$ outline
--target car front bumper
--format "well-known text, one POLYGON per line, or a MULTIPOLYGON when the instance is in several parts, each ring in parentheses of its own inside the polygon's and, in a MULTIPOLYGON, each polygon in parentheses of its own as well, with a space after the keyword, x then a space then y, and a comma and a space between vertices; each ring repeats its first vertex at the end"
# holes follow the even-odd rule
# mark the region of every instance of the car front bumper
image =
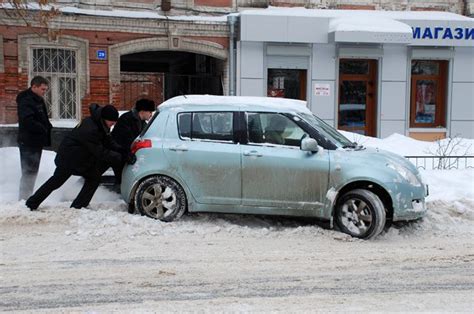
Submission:
POLYGON ((393 203, 393 221, 402 221, 415 220, 423 217, 426 215, 427 209, 425 197, 428 195, 428 185, 415 186, 405 183, 393 183, 389 185, 389 191, 391 195, 393 203))

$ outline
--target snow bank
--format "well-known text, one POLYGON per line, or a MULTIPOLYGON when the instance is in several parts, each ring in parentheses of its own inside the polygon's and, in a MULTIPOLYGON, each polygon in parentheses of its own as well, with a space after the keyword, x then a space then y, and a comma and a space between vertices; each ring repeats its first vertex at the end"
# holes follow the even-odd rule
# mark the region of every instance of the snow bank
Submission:
MULTIPOLYGON (((19 151, 17 147, 9 147, 5 148, 0 148, 0 203, 11 202, 17 202, 18 199, 19 185, 21 174, 19 151)), ((73 200, 82 188, 83 178, 73 176, 60 188, 51 194, 44 203, 44 205, 49 205, 73 200)), ((38 176, 36 181, 35 190, 45 182, 53 173, 55 169, 54 159, 56 154, 55 152, 43 150, 38 176)), ((116 201, 121 199, 118 195, 100 186, 98 190, 91 202, 110 201, 116 201)))
MULTIPOLYGON (((352 141, 365 146, 378 148, 396 153, 403 156, 434 156, 440 146, 446 146, 449 140, 450 139, 443 139, 438 142, 432 142, 422 141, 407 137, 397 133, 391 135, 383 139, 365 136, 358 134, 339 130, 342 134, 352 141)), ((474 156, 474 139, 457 138, 455 139, 460 141, 450 155, 465 155, 474 156)))

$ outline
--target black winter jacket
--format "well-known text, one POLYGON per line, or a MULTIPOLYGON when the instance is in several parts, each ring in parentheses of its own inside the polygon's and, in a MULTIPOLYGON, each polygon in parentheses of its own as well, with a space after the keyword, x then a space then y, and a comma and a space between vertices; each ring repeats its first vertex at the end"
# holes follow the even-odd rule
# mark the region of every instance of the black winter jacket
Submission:
POLYGON ((109 131, 101 117, 101 113, 102 107, 95 105, 90 106, 91 116, 84 119, 69 133, 66 136, 61 143, 55 161, 56 165, 61 168, 68 170, 74 175, 89 176, 101 175, 104 166, 120 167, 122 163, 122 155, 120 151, 120 147, 112 139, 109 131))
POLYGON ((112 137, 120 146, 128 151, 130 150, 131 145, 146 125, 146 122, 140 119, 137 111, 134 109, 121 115, 118 121, 114 127, 112 131, 112 137))
POLYGON ((19 93, 16 99, 17 103, 18 120, 19 124, 18 143, 23 146, 38 147, 51 146, 51 132, 52 126, 49 120, 45 103, 43 98, 32 92, 30 88, 19 93))

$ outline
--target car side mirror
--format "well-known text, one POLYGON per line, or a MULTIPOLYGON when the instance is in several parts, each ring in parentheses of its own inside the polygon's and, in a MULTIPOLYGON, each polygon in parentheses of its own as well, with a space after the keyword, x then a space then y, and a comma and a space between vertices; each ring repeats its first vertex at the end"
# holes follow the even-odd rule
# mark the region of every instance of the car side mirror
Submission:
POLYGON ((318 152, 319 149, 317 141, 314 139, 312 138, 307 137, 303 138, 301 142, 300 149, 303 151, 307 151, 315 153, 318 152))

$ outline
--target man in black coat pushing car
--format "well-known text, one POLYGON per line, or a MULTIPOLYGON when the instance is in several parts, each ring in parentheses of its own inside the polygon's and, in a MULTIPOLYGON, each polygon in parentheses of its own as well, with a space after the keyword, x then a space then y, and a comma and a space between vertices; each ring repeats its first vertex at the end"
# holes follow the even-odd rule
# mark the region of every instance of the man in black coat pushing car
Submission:
POLYGON ((60 145, 55 161, 57 167, 52 177, 45 182, 26 202, 26 206, 35 211, 43 201, 55 190, 62 186, 70 176, 75 175, 85 177, 84 185, 74 201, 72 202, 71 207, 76 208, 87 207, 99 185, 102 174, 109 166, 117 167, 123 164, 122 160, 127 158, 121 149, 112 139, 110 135, 110 129, 116 122, 119 116, 118 111, 111 105, 107 105, 103 107, 94 104, 89 107, 91 116, 86 118, 73 129, 63 140, 60 145))
MULTIPOLYGON (((112 137, 122 148, 126 153, 130 152, 131 145, 133 142, 140 134, 147 124, 146 121, 150 119, 156 108, 154 101, 147 99, 139 99, 136 103, 133 109, 121 115, 117 123, 112 130, 112 137)), ((124 164, 123 164, 118 167, 113 168, 116 180, 116 184, 120 184, 122 172, 124 164)), ((128 163, 134 163, 134 155, 129 154, 128 163)))

